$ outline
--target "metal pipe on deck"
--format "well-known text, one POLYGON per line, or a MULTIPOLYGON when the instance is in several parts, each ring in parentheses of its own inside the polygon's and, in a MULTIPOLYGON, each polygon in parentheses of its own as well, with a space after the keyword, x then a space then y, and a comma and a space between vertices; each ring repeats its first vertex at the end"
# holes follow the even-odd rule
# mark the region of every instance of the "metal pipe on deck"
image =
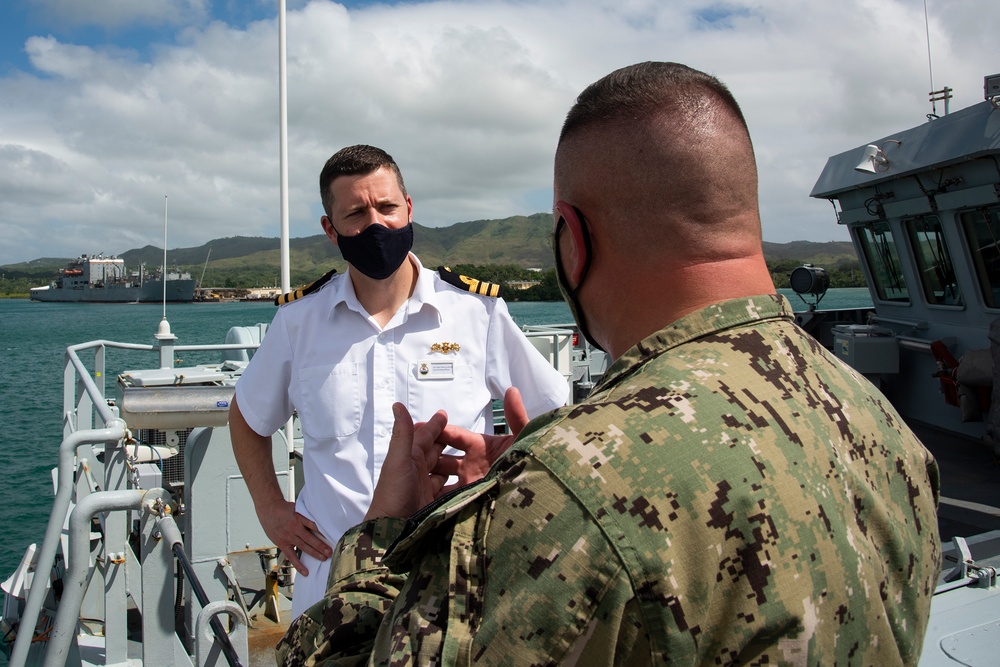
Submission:
POLYGON ((883 316, 876 314, 870 317, 870 320, 874 322, 894 324, 911 328, 917 330, 923 330, 929 328, 928 322, 922 320, 918 321, 901 319, 883 316))
POLYGON ((90 550, 90 523, 98 513, 119 510, 137 510, 147 505, 151 507, 158 500, 163 503, 170 503, 169 493, 162 489, 149 490, 103 491, 92 494, 82 499, 77 505, 70 516, 70 545, 62 597, 45 654, 44 667, 64 667, 73 638, 77 630, 79 615, 87 585, 90 550))
POLYGON ((895 337, 899 343, 899 347, 904 349, 931 354, 932 350, 931 345, 932 341, 897 334, 895 337))
POLYGON ((45 584, 53 565, 64 521, 72 496, 74 484, 74 461, 77 449, 86 445, 116 443, 125 437, 125 421, 112 419, 105 429, 79 431, 62 440, 59 451, 57 489, 42 545, 35 566, 36 575, 29 590, 10 660, 11 667, 22 667, 25 663, 46 592, 45 584))
MULTIPOLYGON (((208 606, 210 601, 184 550, 182 536, 172 516, 162 516, 157 524, 166 545, 172 550, 184 572, 200 605, 204 608, 208 606)), ((243 667, 243 664, 228 634, 217 616, 213 614, 209 622, 210 627, 219 643, 224 656, 231 667, 243 667)))

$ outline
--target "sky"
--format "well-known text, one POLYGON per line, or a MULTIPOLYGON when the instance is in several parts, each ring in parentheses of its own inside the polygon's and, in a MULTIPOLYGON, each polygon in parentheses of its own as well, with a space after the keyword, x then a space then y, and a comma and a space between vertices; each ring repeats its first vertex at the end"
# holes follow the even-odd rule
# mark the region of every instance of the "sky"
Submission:
MULTIPOLYGON (((400 166, 414 204, 414 220, 428 227, 551 211, 552 160, 559 128, 578 92, 618 67, 648 60, 673 60, 716 75, 730 87, 747 117, 758 160, 764 240, 774 242, 848 240, 829 202, 808 197, 828 157, 927 121, 929 91, 950 86, 952 111, 983 101, 983 77, 1000 71, 1000 7, 995 0, 675 0, 439 0, 394 2, 287 0, 287 47, 289 215, 291 238, 321 234, 317 176, 327 157, 343 146, 367 142, 389 151, 400 166)), ((199 246, 219 237, 280 235, 277 0, 5 0, 0 8, 0 264, 101 253, 113 254, 148 245, 162 247, 165 210, 169 248, 199 246)))

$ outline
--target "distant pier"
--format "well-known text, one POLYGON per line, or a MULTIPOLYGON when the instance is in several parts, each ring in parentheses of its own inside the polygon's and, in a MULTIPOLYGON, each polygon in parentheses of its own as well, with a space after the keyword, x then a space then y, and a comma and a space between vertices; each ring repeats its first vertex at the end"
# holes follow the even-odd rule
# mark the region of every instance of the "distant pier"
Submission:
POLYGON ((195 289, 195 302, 202 302, 271 301, 282 293, 279 288, 235 288, 213 287, 205 287, 195 289))

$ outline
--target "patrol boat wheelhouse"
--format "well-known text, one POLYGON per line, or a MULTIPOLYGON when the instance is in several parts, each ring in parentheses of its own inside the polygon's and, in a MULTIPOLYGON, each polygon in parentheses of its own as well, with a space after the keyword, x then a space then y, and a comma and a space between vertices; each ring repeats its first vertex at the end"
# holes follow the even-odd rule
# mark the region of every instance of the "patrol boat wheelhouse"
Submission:
MULTIPOLYGON (((1000 316, 1000 96, 1000 77, 986 77, 987 101, 831 157, 810 195, 834 202, 838 223, 847 226, 858 254, 876 311, 866 324, 836 329, 832 344, 837 355, 872 378, 904 416, 977 438, 985 434, 977 385, 965 382, 972 356, 962 369, 960 360, 973 351, 990 348, 989 328, 1000 316), (940 409, 943 401, 963 409, 940 409)), ((992 369, 986 368, 987 382, 992 369)))
MULTIPOLYGON (((998 516, 995 461, 1000 461, 1000 74, 984 77, 985 102, 941 117, 931 115, 923 125, 882 137, 830 158, 810 195, 833 202, 839 224, 847 226, 864 272, 875 310, 864 322, 843 323, 822 312, 803 313, 799 321, 832 347, 835 354, 874 381, 904 417, 912 422, 942 466, 942 495, 939 522, 959 511, 994 520, 998 516), (948 466, 963 449, 969 461, 979 462, 978 481, 969 483, 966 471, 948 466), (985 490, 980 498, 962 498, 977 483, 985 490)), ((935 594, 921 665, 996 665, 1000 631, 1000 592, 995 575, 1000 564, 1000 530, 968 538, 957 535, 945 548, 944 570, 935 594)), ((813 267, 802 267, 798 283, 810 292, 823 276, 813 267)))

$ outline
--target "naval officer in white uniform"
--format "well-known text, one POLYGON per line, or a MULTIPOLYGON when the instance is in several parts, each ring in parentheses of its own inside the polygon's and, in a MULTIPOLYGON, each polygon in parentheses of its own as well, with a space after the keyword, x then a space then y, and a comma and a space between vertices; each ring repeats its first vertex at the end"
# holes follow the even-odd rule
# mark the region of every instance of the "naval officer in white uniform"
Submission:
POLYGON ((325 213, 321 226, 349 264, 347 274, 329 274, 304 290, 286 296, 261 345, 238 382, 230 416, 233 447, 264 530, 298 570, 293 598, 293 618, 323 597, 332 547, 347 529, 361 521, 368 507, 389 442, 393 424, 392 403, 403 402, 415 420, 428 420, 438 409, 446 410, 449 422, 477 432, 492 431, 492 400, 502 398, 509 387, 519 387, 529 418, 565 404, 570 394, 567 380, 535 349, 512 320, 496 286, 456 276, 445 270, 428 271, 412 253, 412 204, 395 161, 381 149, 363 145, 344 148, 329 159, 319 179, 325 213), (271 457, 271 435, 285 424, 294 410, 299 414, 304 443, 304 487, 294 504, 286 500, 275 475, 271 457))

